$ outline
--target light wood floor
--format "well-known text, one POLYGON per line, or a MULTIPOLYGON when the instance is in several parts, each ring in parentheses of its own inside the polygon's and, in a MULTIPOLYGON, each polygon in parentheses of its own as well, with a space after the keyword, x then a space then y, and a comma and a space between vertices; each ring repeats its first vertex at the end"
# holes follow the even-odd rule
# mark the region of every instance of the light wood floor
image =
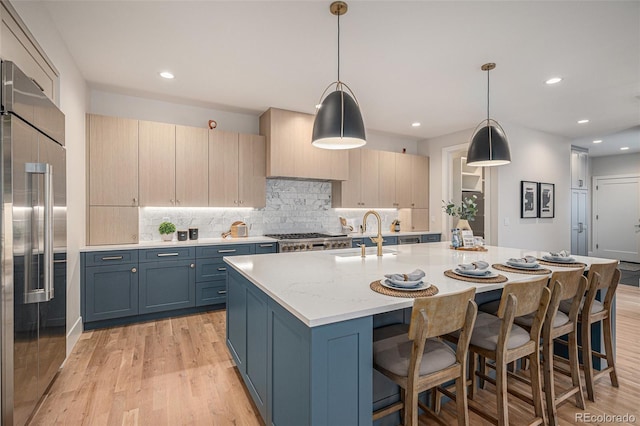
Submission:
MULTIPOLYGON (((225 344, 225 311, 208 313, 84 333, 76 346, 31 424, 42 425, 258 425, 262 423, 234 367, 225 344)), ((636 416, 636 425, 640 423, 640 312, 640 289, 620 284, 617 299, 617 366, 619 370, 620 388, 612 388, 608 378, 601 379, 596 386, 597 403, 588 402, 586 411, 592 415, 629 413, 636 416)), ((530 415, 529 407, 510 397, 512 424, 525 424, 530 415)), ((559 408, 560 424, 582 424, 575 420, 575 414, 582 412, 569 402, 559 408)), ((487 389, 479 392, 475 399, 495 409, 495 401, 489 384, 487 389)), ((450 423, 455 425, 454 404, 444 404, 443 417, 450 423)), ((475 425, 487 424, 472 413, 470 422, 475 425)), ((556 375, 558 382, 566 382, 565 376, 556 375)))

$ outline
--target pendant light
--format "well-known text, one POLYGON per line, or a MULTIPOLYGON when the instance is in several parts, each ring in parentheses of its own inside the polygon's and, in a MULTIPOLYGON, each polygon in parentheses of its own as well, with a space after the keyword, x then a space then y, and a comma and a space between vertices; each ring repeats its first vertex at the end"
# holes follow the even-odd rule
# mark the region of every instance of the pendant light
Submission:
POLYGON ((510 150, 504 130, 496 121, 490 118, 489 111, 489 72, 496 67, 496 63, 485 63, 480 69, 487 72, 487 118, 480 123, 474 131, 467 154, 467 165, 472 166, 481 167, 498 166, 508 164, 511 162, 510 150))
POLYGON ((366 144, 365 129, 359 106, 354 94, 348 86, 340 80, 340 16, 345 14, 348 8, 346 3, 341 1, 334 1, 330 7, 331 13, 337 16, 338 42, 338 79, 327 86, 321 97, 315 118, 312 137, 312 144, 317 147, 327 149, 349 149, 361 147, 366 144), (335 88, 329 95, 325 95, 331 88, 335 88))

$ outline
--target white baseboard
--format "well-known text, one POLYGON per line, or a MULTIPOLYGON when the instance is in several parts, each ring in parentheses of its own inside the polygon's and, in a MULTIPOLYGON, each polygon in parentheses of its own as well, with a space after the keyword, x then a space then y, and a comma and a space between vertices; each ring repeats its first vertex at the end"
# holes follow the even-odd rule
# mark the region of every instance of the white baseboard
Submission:
POLYGON ((67 334, 66 343, 67 341, 67 356, 69 356, 75 345, 79 339, 83 331, 83 325, 81 316, 79 316, 74 324, 70 330, 67 334))

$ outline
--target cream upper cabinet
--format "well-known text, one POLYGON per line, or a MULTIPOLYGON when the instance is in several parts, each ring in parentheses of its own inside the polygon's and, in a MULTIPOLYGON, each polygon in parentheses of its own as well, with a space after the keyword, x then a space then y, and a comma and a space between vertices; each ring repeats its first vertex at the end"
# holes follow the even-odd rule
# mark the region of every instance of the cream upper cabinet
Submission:
POLYGON ((396 163, 395 158, 396 154, 394 152, 380 151, 379 156, 379 207, 384 208, 392 208, 396 207, 396 163))
POLYGON ((411 200, 411 207, 418 209, 427 209, 429 206, 429 158, 427 157, 416 155, 411 155, 411 189, 412 193, 411 200))
POLYGON ((379 170, 379 151, 364 149, 353 149, 349 151, 349 174, 348 179, 344 181, 334 182, 332 188, 332 207, 353 208, 373 208, 378 207, 379 187, 379 182, 378 178, 379 170))
POLYGON ((396 188, 395 191, 395 203, 394 207, 399 208, 404 208, 411 207, 412 201, 412 155, 400 153, 395 153, 396 172, 395 181, 396 188))
POLYGON ((273 108, 271 108, 260 116, 260 133, 266 137, 266 172, 268 177, 289 177, 332 180, 346 180, 349 176, 349 159, 347 150, 327 150, 314 147, 311 142, 314 119, 313 115, 273 108))
POLYGON ((93 206, 138 206, 138 121, 134 120, 96 115, 87 115, 88 160, 89 168, 88 172, 89 180, 89 204, 93 206))
POLYGON ((176 126, 175 149, 175 192, 176 206, 203 207, 208 206, 208 191, 209 179, 208 174, 209 170, 208 157, 209 146, 208 139, 208 129, 182 126, 176 126))
POLYGON ((37 42, 33 37, 8 1, 2 1, 0 5, 0 56, 4 60, 12 61, 29 77, 38 85, 45 95, 55 103, 58 96, 58 72, 51 63, 37 42))
POLYGON ((88 231, 88 245, 129 244, 138 243, 138 207, 106 206, 89 206, 88 231))
POLYGON ((176 168, 176 144, 176 125, 144 121, 139 121, 139 172, 140 206, 176 206, 175 190, 176 168))
POLYGON ((265 153, 266 149, 264 137, 257 135, 249 135, 217 130, 210 130, 209 137, 209 205, 217 207, 264 207, 266 203, 266 185, 265 170, 266 164, 265 153))
POLYGON ((239 170, 238 182, 240 207, 248 207, 260 208, 266 206, 266 146, 265 137, 260 135, 239 134, 238 162, 239 170))

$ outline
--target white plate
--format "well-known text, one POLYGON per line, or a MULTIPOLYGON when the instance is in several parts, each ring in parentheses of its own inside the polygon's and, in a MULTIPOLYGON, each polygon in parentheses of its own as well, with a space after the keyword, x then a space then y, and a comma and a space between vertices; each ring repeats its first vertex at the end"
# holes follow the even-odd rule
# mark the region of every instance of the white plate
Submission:
POLYGON ((557 257, 546 255, 542 257, 544 258, 543 259, 551 262, 562 263, 572 263, 576 262, 574 258, 570 257, 564 258, 566 257, 557 257))
POLYGON ((468 278, 476 278, 483 279, 494 278, 498 276, 496 273, 489 271, 489 274, 481 275, 477 273, 467 273, 470 271, 464 271, 457 268, 452 271, 458 275, 468 278))
POLYGON ((431 284, 422 282, 424 283, 414 287, 399 287, 392 285, 386 284, 388 283, 384 282, 388 280, 380 280, 381 284, 385 287, 396 290, 405 291, 414 291, 423 290, 431 287, 431 284))
POLYGON ((527 270, 533 270, 538 269, 540 268, 540 264, 536 263, 518 263, 506 261, 505 265, 513 268, 527 270))

